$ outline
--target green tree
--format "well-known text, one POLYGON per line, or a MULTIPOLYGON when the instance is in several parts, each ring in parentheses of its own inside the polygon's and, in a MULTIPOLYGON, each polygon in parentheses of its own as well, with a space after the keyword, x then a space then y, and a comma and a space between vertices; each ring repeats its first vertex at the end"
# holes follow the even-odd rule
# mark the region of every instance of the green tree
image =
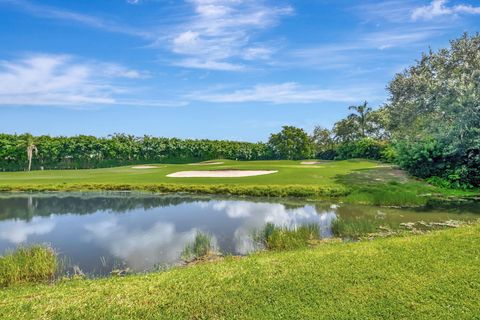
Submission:
POLYGON ((338 143, 342 143, 354 141, 360 138, 358 124, 352 117, 348 117, 335 123, 332 131, 334 135, 334 140, 338 143))
POLYGON ((350 105, 349 110, 354 110, 355 112, 356 113, 352 113, 347 117, 357 124, 357 128, 359 129, 359 134, 361 138, 365 138, 368 130, 369 120, 369 116, 372 111, 371 107, 367 107, 368 103, 366 101, 361 105, 355 106, 351 106, 350 105))
POLYGON ((274 154, 278 158, 283 159, 294 160, 312 158, 314 151, 314 146, 313 142, 306 132, 302 129, 291 126, 283 126, 281 132, 271 135, 268 143, 274 154))
POLYGON ((480 186, 480 162, 478 154, 480 153, 480 34, 470 37, 465 34, 460 38, 451 42, 450 48, 442 49, 437 52, 429 51, 416 64, 396 76, 389 85, 390 99, 387 109, 390 118, 389 126, 400 147, 398 152, 402 167, 413 168, 423 165, 422 176, 437 175, 459 184, 463 181, 467 185, 480 186), (407 150, 416 150, 420 152, 412 153, 407 150), (432 144, 436 148, 429 148, 432 144))
POLYGON ((320 126, 316 126, 314 129, 313 133, 311 138, 315 146, 315 151, 316 155, 322 154, 331 150, 334 148, 334 141, 332 136, 333 136, 332 132, 328 129, 320 126))

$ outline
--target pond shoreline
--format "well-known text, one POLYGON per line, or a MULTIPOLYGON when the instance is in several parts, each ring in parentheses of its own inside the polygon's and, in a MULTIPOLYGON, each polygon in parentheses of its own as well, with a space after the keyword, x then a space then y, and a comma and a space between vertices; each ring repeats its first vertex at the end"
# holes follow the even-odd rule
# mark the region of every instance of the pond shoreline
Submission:
MULTIPOLYGON (((412 208, 425 206, 429 200, 446 201, 480 201, 480 195, 473 193, 468 193, 456 190, 441 190, 437 193, 423 194, 411 196, 407 199, 401 199, 396 203, 390 199, 367 199, 363 197, 357 198, 357 194, 368 194, 370 190, 365 187, 360 188, 354 187, 329 187, 306 185, 240 185, 218 184, 115 184, 92 183, 94 184, 39 184, 10 186, 6 185, 0 185, 0 193, 45 192, 143 192, 167 195, 171 194, 192 195, 210 195, 282 199, 288 198, 311 201, 337 201, 341 203, 372 205, 381 207, 402 208, 412 208)), ((389 192, 388 186, 385 186, 384 192, 389 192)), ((372 192, 378 192, 378 188, 372 188, 372 192)))
POLYGON ((165 272, 97 279, 65 280, 52 285, 41 284, 11 287, 0 291, 0 318, 46 318, 50 317, 67 318, 117 318, 122 319, 143 318, 147 315, 163 316, 167 318, 209 318, 221 315, 227 318, 240 314, 262 316, 274 319, 280 313, 294 315, 291 310, 301 308, 304 317, 316 317, 320 307, 325 318, 349 318, 353 314, 361 318, 390 317, 409 318, 439 317, 448 314, 455 318, 474 318, 480 310, 478 285, 480 278, 478 273, 479 261, 473 258, 479 254, 478 247, 480 224, 455 229, 436 231, 418 236, 392 237, 352 243, 328 243, 314 248, 280 252, 265 252, 248 256, 244 258, 229 257, 209 263, 198 263, 185 268, 175 268, 165 272), (471 298, 466 302, 453 292, 465 292, 471 298), (308 295, 298 296, 298 286, 308 291, 308 295), (286 301, 285 309, 278 310, 278 306, 286 301), (342 300, 342 308, 338 308, 338 299, 342 300), (386 302, 391 307, 382 309, 386 302), (124 307, 128 302, 128 313, 124 307))

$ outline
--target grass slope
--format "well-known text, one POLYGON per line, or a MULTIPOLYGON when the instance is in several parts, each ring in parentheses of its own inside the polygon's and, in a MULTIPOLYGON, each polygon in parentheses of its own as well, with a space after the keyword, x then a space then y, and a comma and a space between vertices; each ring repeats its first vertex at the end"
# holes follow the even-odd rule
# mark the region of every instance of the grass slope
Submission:
POLYGON ((480 245, 480 224, 452 230, 438 231, 425 235, 383 239, 349 244, 335 243, 321 245, 313 249, 256 254, 239 260, 232 258, 221 261, 172 270, 168 272, 93 280, 68 281, 54 285, 23 286, 0 290, 0 319, 242 319, 474 319, 480 314, 480 245))

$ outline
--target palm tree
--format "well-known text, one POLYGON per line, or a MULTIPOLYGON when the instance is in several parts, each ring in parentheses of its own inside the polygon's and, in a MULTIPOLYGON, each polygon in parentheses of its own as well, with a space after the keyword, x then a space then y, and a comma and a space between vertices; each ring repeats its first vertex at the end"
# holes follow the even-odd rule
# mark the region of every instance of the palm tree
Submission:
POLYGON ((348 118, 355 120, 357 122, 361 132, 360 133, 362 138, 366 137, 366 136, 368 117, 369 113, 373 110, 369 107, 367 107, 367 101, 365 101, 362 105, 356 106, 351 106, 350 105, 349 110, 353 110, 357 113, 353 113, 348 116, 348 118))
POLYGON ((38 150, 35 144, 34 145, 34 140, 32 136, 30 134, 27 138, 26 149, 28 161, 28 171, 31 171, 31 166, 32 162, 33 154, 37 155, 38 154, 38 150))

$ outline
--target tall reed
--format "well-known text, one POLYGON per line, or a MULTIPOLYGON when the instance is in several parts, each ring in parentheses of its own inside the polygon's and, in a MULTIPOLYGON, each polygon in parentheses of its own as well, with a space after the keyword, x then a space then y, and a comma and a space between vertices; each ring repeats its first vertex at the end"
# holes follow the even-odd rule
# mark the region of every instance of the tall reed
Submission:
POLYGON ((49 247, 41 245, 34 245, 27 247, 20 247, 13 251, 7 253, 3 256, 0 257, 0 287, 6 287, 19 284, 28 283, 45 282, 53 280, 58 266, 57 256, 53 249, 49 247))

